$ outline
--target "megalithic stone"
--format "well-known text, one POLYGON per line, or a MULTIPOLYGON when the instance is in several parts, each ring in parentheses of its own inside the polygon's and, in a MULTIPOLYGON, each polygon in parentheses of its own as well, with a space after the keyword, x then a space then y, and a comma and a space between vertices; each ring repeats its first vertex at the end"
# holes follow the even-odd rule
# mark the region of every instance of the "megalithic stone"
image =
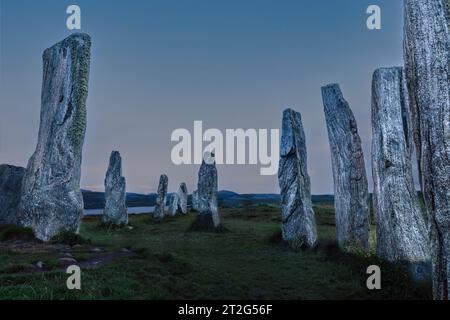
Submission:
POLYGON ((376 70, 373 76, 372 91, 372 167, 374 183, 374 207, 377 218, 377 254, 380 258, 393 262, 407 263, 410 267, 415 280, 430 280, 430 249, 427 229, 422 214, 416 189, 413 181, 411 159, 411 150, 413 146, 411 124, 411 117, 408 105, 408 96, 404 79, 403 68, 384 68, 376 70))
POLYGON ((128 222, 128 214, 126 204, 126 183, 125 179, 122 175, 122 160, 119 151, 113 151, 110 156, 109 165, 106 175, 105 182, 105 204, 104 213, 102 218, 102 222, 107 224, 122 225, 126 225, 128 222))
POLYGON ((157 196, 155 209, 154 214, 154 218, 159 219, 165 218, 164 217, 166 213, 167 194, 168 186, 168 179, 167 175, 164 174, 160 176, 160 178, 157 192, 157 196))
POLYGON ((169 207, 169 212, 168 210, 169 215, 174 216, 177 214, 179 206, 179 198, 177 193, 173 193, 171 196, 169 207))
POLYGON ((88 93, 88 85, 91 41, 89 36, 85 34, 74 34, 43 52, 43 79, 40 124, 38 140, 36 150, 29 161, 23 182, 21 198, 19 208, 19 220, 21 225, 32 228, 37 238, 46 241, 55 235, 63 231, 78 232, 83 210, 83 200, 80 188, 80 180, 82 153, 86 126, 86 101, 88 93))
POLYGON ((283 238, 293 249, 311 248, 315 247, 317 243, 317 234, 315 216, 312 206, 310 186, 310 179, 307 170, 307 156, 304 132, 300 113, 288 109, 283 112, 282 132, 280 154, 280 162, 278 175, 281 192, 282 224, 282 234, 283 238))
POLYGON ((185 183, 181 183, 178 190, 178 201, 179 201, 178 205, 180 210, 182 214, 187 214, 188 212, 187 206, 188 198, 188 192, 187 187, 185 183))
POLYGON ((354 249, 361 250, 368 250, 369 246, 370 217, 368 183, 366 174, 365 163, 356 121, 347 101, 345 100, 338 84, 333 84, 322 87, 322 94, 330 147, 331 151, 332 167, 334 182, 336 225, 337 241, 341 249, 350 251, 354 249))
POLYGON ((0 165, 0 225, 14 224, 18 224, 17 217, 17 213, 20 199, 22 184, 23 177, 25 173, 25 168, 8 165, 0 165))
POLYGON ((415 99, 420 135, 420 167, 425 204, 427 209, 430 233, 433 286, 433 295, 435 299, 450 299, 450 160, 450 36, 446 12, 443 0, 404 0, 404 16, 405 20, 404 33, 405 38, 404 49, 408 86, 413 92, 415 99))
POLYGON ((198 174, 198 214, 192 225, 192 229, 199 230, 204 230, 217 229, 220 225, 220 219, 218 209, 218 179, 217 170, 214 157, 214 154, 206 153, 198 174))
POLYGON ((194 192, 193 190, 192 197, 192 209, 195 209, 193 210, 198 211, 199 207, 198 191, 196 189, 194 192))

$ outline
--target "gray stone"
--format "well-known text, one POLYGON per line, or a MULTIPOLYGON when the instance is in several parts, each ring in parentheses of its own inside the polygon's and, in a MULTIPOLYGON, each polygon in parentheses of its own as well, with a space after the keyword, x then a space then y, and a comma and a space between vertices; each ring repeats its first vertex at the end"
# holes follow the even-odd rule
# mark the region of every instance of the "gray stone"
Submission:
POLYGON ((196 189, 194 192, 193 190, 192 197, 192 209, 196 211, 198 211, 199 207, 199 203, 198 192, 196 189))
POLYGON ((187 214, 188 212, 188 192, 187 187, 185 183, 181 183, 178 190, 178 198, 179 204, 178 202, 179 209, 182 214, 187 214))
POLYGON ((122 160, 119 151, 113 151, 110 157, 109 164, 104 183, 105 185, 105 204, 104 213, 101 221, 106 224, 123 225, 128 224, 128 214, 126 204, 126 181, 122 174, 122 160))
POLYGON ((317 242, 317 234, 315 217, 311 201, 310 180, 307 170, 307 156, 304 132, 300 113, 288 109, 283 112, 282 132, 280 152, 280 162, 278 175, 281 192, 282 224, 282 235, 284 240, 288 242, 291 247, 295 249, 312 248, 316 246, 317 242))
POLYGON ((336 232, 337 242, 341 249, 349 251, 353 249, 367 251, 369 247, 370 217, 368 185, 363 152, 355 118, 347 102, 344 98, 338 83, 322 87, 322 95, 330 145, 334 183, 336 222, 336 232))
POLYGON ((450 81, 450 36, 446 11, 442 0, 404 0, 404 16, 405 20, 404 33, 404 44, 405 66, 409 90, 412 97, 412 110, 418 115, 415 124, 415 131, 419 132, 420 148, 420 167, 423 193, 428 215, 431 244, 431 255, 433 275, 433 294, 435 299, 450 299, 450 152, 450 81))
MULTIPOLYGON (((377 254, 380 258, 393 262, 406 263, 413 266, 425 266, 430 264, 430 249, 427 228, 424 220, 413 180, 411 160, 413 141, 407 91, 402 68, 383 68, 375 71, 373 76, 372 93, 372 168, 374 183, 374 209, 377 216, 377 254)), ((423 277, 423 272, 417 275, 413 273, 415 279, 423 277)), ((421 270, 431 270, 427 267, 421 270)))
POLYGON ((43 55, 43 78, 40 127, 36 151, 29 160, 22 187, 22 194, 19 207, 19 220, 21 225, 32 228, 37 238, 46 241, 55 235, 63 231, 78 232, 83 210, 83 200, 80 188, 80 180, 82 153, 86 126, 86 102, 88 91, 91 40, 87 34, 73 34, 61 42, 46 50, 43 55))
POLYGON ((218 228, 220 224, 220 219, 218 209, 218 179, 217 170, 214 157, 214 154, 205 154, 204 160, 199 170, 198 177, 198 184, 197 188, 198 196, 198 214, 195 221, 193 223, 192 228, 198 230, 205 230, 218 228))
POLYGON ((177 214, 179 206, 179 198, 177 193, 173 193, 171 196, 170 202, 169 204, 169 208, 168 212, 170 216, 174 216, 177 214))
POLYGON ((21 193, 22 183, 23 177, 25 173, 25 168, 8 165, 0 165, 0 225, 5 224, 17 224, 17 212, 19 204, 21 193))
POLYGON ((159 186, 158 184, 158 186, 156 204, 154 214, 154 218, 159 219, 163 219, 166 213, 167 194, 168 186, 168 179, 167 175, 164 174, 160 176, 159 186))

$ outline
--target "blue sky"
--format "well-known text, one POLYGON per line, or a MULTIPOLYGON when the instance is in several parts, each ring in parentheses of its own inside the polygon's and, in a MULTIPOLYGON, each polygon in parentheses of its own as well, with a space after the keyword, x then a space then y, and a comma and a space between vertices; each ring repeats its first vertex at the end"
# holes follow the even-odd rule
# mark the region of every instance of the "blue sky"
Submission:
MULTIPOLYGON (((123 160, 123 169, 129 192, 155 192, 161 172, 169 175, 169 190, 176 190, 180 182, 186 181, 191 192, 195 187, 198 165, 176 167, 171 163, 170 152, 174 144, 170 141, 171 132, 178 128, 192 129, 194 120, 202 120, 205 128, 280 128, 282 110, 289 106, 302 113, 308 148, 308 163, 313 193, 332 193, 333 187, 328 140, 320 91, 320 86, 338 82, 356 117, 364 147, 366 163, 370 177, 370 90, 372 73, 377 67, 402 65, 402 0, 369 1, 361 0, 194 0, 62 1, 0 0, 1 51, 0 60, 0 162, 25 166, 36 145, 39 120, 43 50, 71 34, 66 28, 66 7, 71 4, 80 5, 82 12, 82 31, 91 35, 93 41, 88 109, 88 125, 83 154, 82 187, 101 190, 111 150, 120 150, 123 160), (366 27, 366 8, 372 4, 380 5, 382 12, 382 30, 370 32, 366 27)), ((220 188, 242 192, 278 192, 277 176, 259 176, 259 166, 224 166, 218 167, 220 188)))

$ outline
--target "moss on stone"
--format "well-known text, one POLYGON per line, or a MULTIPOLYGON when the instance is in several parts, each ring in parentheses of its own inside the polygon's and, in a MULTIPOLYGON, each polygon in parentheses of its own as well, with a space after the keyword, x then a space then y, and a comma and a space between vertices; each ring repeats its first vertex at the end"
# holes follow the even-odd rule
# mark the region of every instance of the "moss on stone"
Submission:
POLYGON ((69 137, 73 145, 75 152, 81 152, 85 134, 87 118, 86 102, 88 94, 89 68, 90 66, 90 55, 91 41, 89 36, 85 34, 79 34, 68 38, 67 41, 69 41, 68 45, 70 49, 72 83, 73 83, 72 97, 74 105, 74 113, 72 121, 72 126, 70 130, 69 137))

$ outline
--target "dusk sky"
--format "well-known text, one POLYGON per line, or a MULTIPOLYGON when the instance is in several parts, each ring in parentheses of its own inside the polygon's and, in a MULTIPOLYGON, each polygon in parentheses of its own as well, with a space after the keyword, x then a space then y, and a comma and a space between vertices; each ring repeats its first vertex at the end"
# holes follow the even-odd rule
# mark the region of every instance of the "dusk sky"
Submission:
MULTIPOLYGON (((122 155, 123 173, 127 181, 127 192, 155 193, 161 172, 169 175, 169 191, 176 191, 180 182, 186 182, 190 193, 196 188, 198 165, 173 166, 170 156, 174 143, 170 140, 172 131, 178 128, 193 130, 194 120, 202 120, 204 128, 233 129, 237 128, 276 129, 281 127, 282 110, 289 107, 301 112, 306 135, 309 173, 314 194, 334 193, 329 146, 320 87, 330 83, 339 83, 355 115, 363 142, 370 190, 372 185, 370 162, 371 127, 370 123, 371 87, 372 73, 377 67, 402 66, 402 0, 183 0, 72 1, 0 0, 1 36, 0 76, 0 162, 25 166, 36 146, 39 122, 43 50, 73 33, 66 28, 66 7, 71 4, 80 5, 82 12, 82 31, 92 37, 92 54, 88 102, 88 124, 83 152, 82 188, 101 191, 111 151, 118 150, 122 155), (366 8, 372 4, 380 5, 382 12, 382 30, 369 31, 366 26, 366 8)), ((260 176, 260 165, 219 165, 219 188, 244 193, 270 193, 279 191, 277 176, 260 176)))

